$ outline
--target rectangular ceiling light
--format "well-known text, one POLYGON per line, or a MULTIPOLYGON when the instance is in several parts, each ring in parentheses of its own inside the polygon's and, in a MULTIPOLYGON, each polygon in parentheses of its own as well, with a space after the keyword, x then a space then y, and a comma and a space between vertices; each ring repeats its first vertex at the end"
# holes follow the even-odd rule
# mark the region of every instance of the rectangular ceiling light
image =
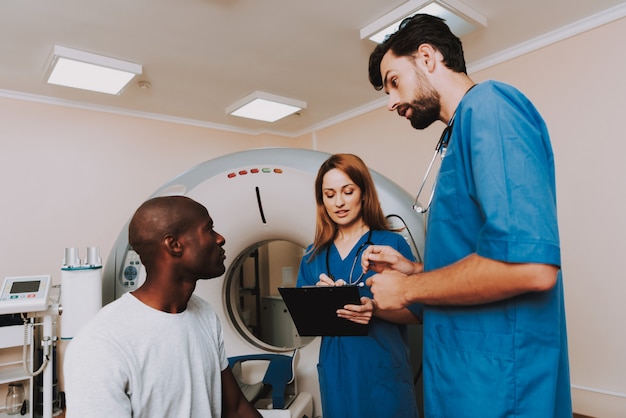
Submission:
POLYGON ((481 26, 486 27, 487 23, 486 18, 457 0, 410 0, 360 30, 360 35, 361 39, 367 38, 377 43, 382 43, 387 36, 397 31, 402 20, 419 13, 427 14, 437 16, 443 19, 455 35, 460 38, 481 26))
POLYGON ((142 73, 142 65, 56 45, 47 80, 48 83, 58 85, 116 95, 118 95, 135 76, 142 73))
POLYGON ((288 98, 259 91, 255 92, 236 102, 226 109, 226 113, 235 116, 270 122, 274 122, 299 111, 307 106, 306 102, 288 98))

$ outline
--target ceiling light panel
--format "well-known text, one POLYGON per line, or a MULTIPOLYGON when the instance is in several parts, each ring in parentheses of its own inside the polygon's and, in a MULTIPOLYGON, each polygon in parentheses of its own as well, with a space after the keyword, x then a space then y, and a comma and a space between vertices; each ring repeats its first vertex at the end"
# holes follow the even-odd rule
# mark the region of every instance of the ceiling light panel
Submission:
POLYGON ((446 23, 457 37, 461 37, 482 26, 486 28, 487 22, 486 18, 457 0, 447 0, 443 1, 435 0, 410 0, 360 30, 360 35, 361 39, 367 38, 377 43, 382 43, 387 36, 397 31, 401 22, 406 18, 419 13, 427 14, 440 17, 446 21, 446 23))
POLYGON ((142 73, 142 66, 138 64, 56 45, 54 49, 54 54, 48 76, 47 83, 115 95, 119 95, 126 85, 137 75, 142 73))
POLYGON ((299 111, 307 107, 306 102, 259 91, 256 91, 231 105, 226 109, 226 113, 235 116, 264 121, 269 122, 274 122, 299 111))

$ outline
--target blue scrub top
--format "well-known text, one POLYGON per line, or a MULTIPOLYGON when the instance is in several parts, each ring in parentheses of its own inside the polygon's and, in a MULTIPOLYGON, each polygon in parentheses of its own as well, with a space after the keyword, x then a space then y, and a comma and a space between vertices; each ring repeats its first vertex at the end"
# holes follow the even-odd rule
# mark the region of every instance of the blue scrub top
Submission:
MULTIPOLYGON (((458 106, 447 152, 441 167, 428 220, 425 248, 425 271, 437 269, 455 262, 473 253, 492 259, 514 263, 542 263, 561 266, 557 215, 553 153, 545 123, 530 101, 514 87, 488 80, 469 91, 458 106)), ((494 303, 472 306, 424 306, 424 368, 425 416, 430 417, 516 417, 572 417, 565 315, 561 272, 555 286, 550 291, 526 294, 494 303)))
MULTIPOLYGON (((375 318, 370 321, 368 336, 356 337, 322 337, 319 356, 318 371, 322 404, 322 414, 324 418, 415 418, 419 416, 415 396, 408 344, 406 325, 399 325, 375 318)), ((335 280, 342 279, 349 281, 355 257, 359 258, 352 273, 352 281, 356 281, 361 274, 360 257, 368 235, 366 232, 343 261, 334 244, 330 245, 329 265, 335 280)), ((326 266, 326 250, 323 250, 311 261, 306 254, 300 264, 297 283, 297 287, 314 285, 318 282, 320 273, 328 273, 326 266)), ((372 231, 371 241, 378 245, 389 245, 401 252, 405 257, 414 260, 410 247, 401 235, 390 231, 372 231)), ((359 287, 361 296, 373 297, 369 286, 359 287)), ((421 304, 409 307, 415 314, 421 314, 421 304)), ((364 282, 374 272, 369 272, 360 281, 364 282)))

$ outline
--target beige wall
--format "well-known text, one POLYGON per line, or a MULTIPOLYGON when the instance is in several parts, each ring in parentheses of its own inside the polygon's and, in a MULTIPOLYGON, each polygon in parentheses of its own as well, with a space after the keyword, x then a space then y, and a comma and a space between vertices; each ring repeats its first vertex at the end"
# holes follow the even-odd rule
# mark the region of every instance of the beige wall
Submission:
POLYGON ((84 257, 87 246, 98 246, 106 257, 122 227, 137 206, 164 183, 195 165, 218 156, 250 148, 292 145, 288 138, 242 135, 176 124, 10 99, 0 98, 0 177, 4 196, 0 210, 1 231, 5 239, 0 240, 0 276, 59 271, 65 247, 78 247, 84 257))
MULTIPOLYGON (((194 165, 215 157, 244 149, 274 146, 310 147, 329 152, 352 152, 360 155, 370 167, 393 180, 412 194, 416 192, 442 126, 438 124, 423 132, 414 131, 407 123, 383 108, 297 139, 227 133, 195 127, 0 97, 0 178, 4 197, 0 206, 0 276, 52 273, 58 283, 64 247, 76 247, 99 246, 104 259, 132 211, 162 184, 194 165)), ((622 322, 626 315, 626 280, 620 260, 626 248, 626 192, 625 137, 621 113, 626 107, 626 61, 621 55, 626 34, 626 18, 471 75, 477 81, 493 78, 516 85, 533 100, 549 124, 556 156, 559 210, 575 411, 597 417, 622 417, 626 415, 626 338, 622 322)))

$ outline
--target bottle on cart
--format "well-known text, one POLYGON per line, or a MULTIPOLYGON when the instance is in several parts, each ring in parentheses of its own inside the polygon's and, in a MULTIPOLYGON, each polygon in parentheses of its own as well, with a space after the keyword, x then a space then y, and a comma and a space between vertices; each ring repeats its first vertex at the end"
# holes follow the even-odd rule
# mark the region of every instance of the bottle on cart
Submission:
POLYGON ((21 413, 22 406, 24 401, 24 386, 20 383, 10 383, 9 385, 8 392, 6 398, 6 413, 9 415, 17 415, 21 413))

